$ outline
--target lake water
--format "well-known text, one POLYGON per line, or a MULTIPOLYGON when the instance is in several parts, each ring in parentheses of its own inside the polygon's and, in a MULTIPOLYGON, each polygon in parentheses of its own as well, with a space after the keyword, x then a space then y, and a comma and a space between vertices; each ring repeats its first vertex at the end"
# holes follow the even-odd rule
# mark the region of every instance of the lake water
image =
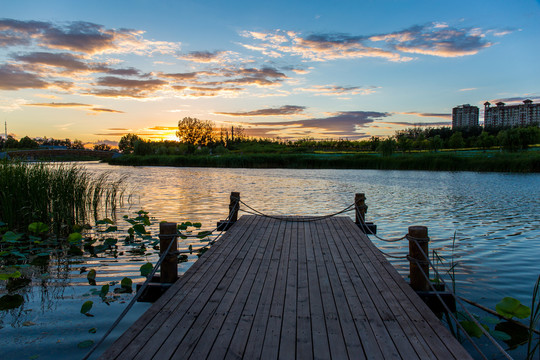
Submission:
MULTIPOLYGON (((90 172, 99 173, 106 171, 126 179, 126 183, 133 195, 132 202, 121 211, 131 213, 142 208, 160 220, 201 222, 204 228, 212 228, 218 220, 227 218, 230 191, 239 191, 243 201, 261 212, 271 214, 324 215, 338 211, 353 203, 355 193, 366 193, 367 220, 376 223, 379 236, 386 238, 402 237, 407 231, 408 226, 423 225, 428 227, 431 240, 430 249, 434 249, 445 259, 444 266, 448 266, 452 258, 456 263, 456 285, 458 294, 493 309, 504 296, 513 296, 530 307, 532 289, 540 271, 540 174, 519 174, 452 172, 349 170, 231 169, 148 167, 116 167, 92 162, 84 164, 90 172)), ((12 358, 29 358, 39 354, 39 359, 80 357, 86 352, 77 348, 77 343, 89 339, 97 341, 114 320, 131 296, 125 295, 109 305, 100 302, 98 296, 90 294, 85 274, 80 274, 80 266, 97 268, 98 285, 127 276, 140 281, 139 267, 146 259, 135 262, 120 257, 116 259, 94 259, 88 264, 70 264, 66 272, 71 275, 42 287, 37 280, 26 294, 23 308, 1 316, 1 352, 12 358), (94 300, 94 317, 88 318, 80 314, 80 305, 88 299, 94 300), (87 332, 93 328, 98 329, 95 334, 87 332)), ((147 308, 149 304, 137 304, 106 344, 110 343, 147 308)), ((386 243, 373 238, 374 243, 385 252, 396 255, 404 255, 409 247, 406 242, 386 243)), ((403 276, 407 275, 408 265, 404 260, 390 259, 403 276)), ((486 339, 479 339, 479 346, 493 357, 497 356, 486 339)), ((524 348, 509 351, 516 358, 523 357, 524 348)), ((482 318, 487 315, 476 309, 471 309, 482 318)), ((465 343, 466 348, 475 356, 474 350, 465 343)), ((189 267, 189 263, 182 265, 182 272, 189 267)), ((190 244, 185 242, 180 245, 185 248, 190 244)))

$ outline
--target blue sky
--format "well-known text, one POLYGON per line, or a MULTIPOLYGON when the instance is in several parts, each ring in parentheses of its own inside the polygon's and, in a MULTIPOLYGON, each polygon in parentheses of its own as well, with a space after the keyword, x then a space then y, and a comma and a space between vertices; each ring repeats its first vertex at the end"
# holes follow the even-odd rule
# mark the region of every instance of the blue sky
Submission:
POLYGON ((538 1, 309 1, 250 2, 246 1, 18 1, 3 2, 0 20, 0 120, 8 122, 8 132, 19 138, 23 136, 81 139, 86 142, 108 141, 115 144, 125 133, 135 133, 151 139, 172 139, 179 119, 188 116, 214 121, 217 127, 241 124, 253 136, 292 138, 310 137, 359 139, 371 136, 389 136, 397 130, 416 125, 449 126, 452 107, 466 103, 481 106, 486 101, 518 102, 528 98, 540 102, 539 65, 540 6, 538 1))

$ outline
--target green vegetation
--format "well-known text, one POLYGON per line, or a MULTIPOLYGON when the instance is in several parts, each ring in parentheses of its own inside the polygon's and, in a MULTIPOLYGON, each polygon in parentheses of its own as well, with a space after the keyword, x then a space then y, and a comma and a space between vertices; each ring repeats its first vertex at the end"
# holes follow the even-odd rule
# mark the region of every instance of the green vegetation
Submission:
POLYGON ((2 161, 0 165, 0 221, 7 224, 10 230, 24 229, 30 224, 36 222, 42 222, 59 234, 69 232, 73 226, 86 223, 92 215, 97 218, 102 211, 114 213, 118 203, 122 198, 124 192, 121 179, 113 180, 108 173, 97 177, 89 175, 81 166, 56 165, 41 163, 34 164, 30 163, 2 161))
POLYGON ((246 154, 207 155, 129 155, 109 160, 110 164, 119 165, 199 167, 256 168, 296 168, 319 169, 370 169, 393 170, 423 170, 446 171, 483 171, 506 172, 540 172, 540 151, 531 151, 512 153, 494 151, 486 152, 463 151, 458 153, 450 152, 435 153, 425 152, 402 154, 394 154, 390 156, 384 156, 374 153, 347 154, 339 153, 294 154, 288 153, 246 154))
POLYGON ((540 143, 540 128, 533 126, 525 128, 484 128, 480 127, 453 129, 448 127, 432 128, 413 128, 397 131, 394 136, 382 139, 377 137, 357 141, 345 140, 324 140, 306 139, 292 140, 249 138, 245 136, 245 129, 238 127, 215 129, 211 122, 186 117, 179 122, 178 141, 165 141, 155 142, 147 141, 133 134, 127 134, 120 140, 119 147, 126 156, 109 160, 110 164, 125 165, 147 165, 201 167, 271 168, 389 169, 402 170, 481 171, 512 172, 540 172, 540 151, 525 151, 533 145, 540 143))

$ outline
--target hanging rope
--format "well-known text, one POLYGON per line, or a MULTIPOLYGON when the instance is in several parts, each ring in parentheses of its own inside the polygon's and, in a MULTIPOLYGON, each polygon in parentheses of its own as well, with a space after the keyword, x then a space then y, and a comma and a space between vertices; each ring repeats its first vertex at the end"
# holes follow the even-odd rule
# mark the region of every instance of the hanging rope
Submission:
MULTIPOLYGON (((406 238, 407 235, 404 236, 400 238, 388 239, 383 238, 376 235, 365 222, 365 220, 360 216, 359 215, 361 229, 367 234, 368 231, 370 235, 372 235, 378 239, 385 242, 395 242, 400 241, 406 238)), ((356 211, 360 212, 359 206, 355 204, 356 211)))
POLYGON ((318 221, 333 217, 353 210, 354 204, 352 204, 337 212, 331 214, 319 216, 310 216, 299 218, 294 218, 282 215, 269 215, 255 209, 238 198, 235 198, 244 206, 252 211, 249 211, 241 209, 241 211, 251 214, 255 215, 259 215, 264 217, 287 222, 309 222, 318 221))
MULTIPOLYGON (((425 239, 419 239, 411 236, 407 236, 408 239, 414 241, 423 256, 426 260, 422 261, 409 257, 409 260, 415 262, 419 265, 427 263, 434 271, 437 277, 448 290, 453 297, 461 306, 465 311, 469 317, 486 336, 490 341, 501 353, 505 357, 510 360, 514 360, 500 345, 467 309, 459 297, 447 286, 437 269, 429 259, 429 258, 420 245, 419 240, 421 241, 425 239)), ((462 329, 471 343, 484 359, 487 359, 480 349, 477 346, 450 310, 434 287, 428 275, 423 270, 422 266, 418 266, 421 272, 426 279, 431 289, 436 295, 441 303, 445 308, 447 312, 452 318, 456 324, 458 326, 462 329)))
MULTIPOLYGON (((174 241, 171 241, 168 246, 166 250, 161 255, 153 269, 149 274, 144 282, 130 302, 116 320, 109 328, 102 337, 83 358, 82 360, 87 360, 93 353, 104 341, 121 321, 129 311, 144 292, 163 261, 170 251, 174 241)), ((208 247, 214 244, 223 234, 224 230, 222 230, 216 237, 215 239, 210 242, 206 245, 196 250, 198 251, 208 247)), ((231 210, 228 215, 226 221, 228 221, 239 206, 238 201, 235 206, 231 210)), ((160 235, 160 237, 170 237, 174 238, 180 236, 177 234, 172 234, 170 235, 160 235)), ((174 253, 186 253, 177 251, 174 253)))

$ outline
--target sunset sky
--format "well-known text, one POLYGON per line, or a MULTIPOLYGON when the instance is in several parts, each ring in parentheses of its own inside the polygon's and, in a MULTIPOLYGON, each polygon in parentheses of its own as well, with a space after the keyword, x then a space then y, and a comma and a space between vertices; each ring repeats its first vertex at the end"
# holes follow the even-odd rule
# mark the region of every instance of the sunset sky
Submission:
POLYGON ((540 102, 540 1, 517 0, 465 1, 362 1, 184 1, 135 0, 125 1, 33 1, 2 1, 0 16, 0 120, 17 139, 25 136, 79 139, 85 142, 108 142, 115 145, 123 134, 132 133, 151 139, 173 139, 178 121, 187 116, 214 121, 217 127, 242 124, 252 136, 294 138, 360 138, 392 135, 396 130, 415 125, 450 125, 452 107, 467 103, 480 106, 486 101, 518 102, 527 99, 540 102))

